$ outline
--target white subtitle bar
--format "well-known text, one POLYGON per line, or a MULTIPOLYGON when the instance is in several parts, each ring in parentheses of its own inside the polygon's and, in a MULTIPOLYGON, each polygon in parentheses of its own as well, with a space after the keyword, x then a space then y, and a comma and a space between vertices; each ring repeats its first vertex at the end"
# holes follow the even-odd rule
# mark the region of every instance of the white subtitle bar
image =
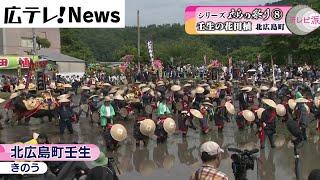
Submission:
POLYGON ((43 162, 0 162, 0 174, 44 174, 47 170, 47 165, 43 162))

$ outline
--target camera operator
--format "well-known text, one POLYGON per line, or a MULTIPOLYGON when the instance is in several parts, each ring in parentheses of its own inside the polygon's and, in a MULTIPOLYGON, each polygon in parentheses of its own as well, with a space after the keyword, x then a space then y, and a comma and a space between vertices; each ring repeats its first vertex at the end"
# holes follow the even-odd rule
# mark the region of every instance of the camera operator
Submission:
POLYGON ((92 166, 93 164, 94 168, 90 169, 88 172, 86 180, 118 180, 118 177, 112 165, 111 159, 105 156, 106 155, 102 152, 100 152, 99 158, 92 162, 92 166))
POLYGON ((191 180, 204 180, 208 179, 217 180, 228 180, 228 178, 226 174, 216 169, 220 166, 221 159, 221 155, 224 151, 217 143, 212 141, 209 141, 202 144, 200 149, 201 159, 203 161, 203 165, 195 172, 193 174, 190 179, 191 180))

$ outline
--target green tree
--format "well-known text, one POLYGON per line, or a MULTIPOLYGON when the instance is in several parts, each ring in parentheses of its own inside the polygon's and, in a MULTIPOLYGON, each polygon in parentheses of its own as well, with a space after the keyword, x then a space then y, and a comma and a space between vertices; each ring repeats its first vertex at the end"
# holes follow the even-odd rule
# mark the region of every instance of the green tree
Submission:
POLYGON ((46 38, 40 38, 38 35, 36 38, 36 42, 39 46, 39 50, 41 48, 50 48, 51 44, 49 40, 46 38))
POLYGON ((243 46, 238 49, 234 50, 230 53, 230 55, 235 63, 235 61, 242 61, 244 60, 252 63, 256 62, 257 58, 258 55, 261 54, 261 51, 259 47, 257 47, 243 46))
POLYGON ((81 41, 74 31, 71 29, 62 29, 61 32, 61 47, 62 53, 81 59, 91 62, 95 59, 91 50, 85 43, 81 41))

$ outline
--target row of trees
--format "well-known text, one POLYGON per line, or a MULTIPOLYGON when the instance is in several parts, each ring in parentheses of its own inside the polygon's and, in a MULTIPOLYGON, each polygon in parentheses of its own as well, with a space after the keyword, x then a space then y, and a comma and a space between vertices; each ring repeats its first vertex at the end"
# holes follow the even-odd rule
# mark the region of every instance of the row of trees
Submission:
MULTIPOLYGON (((320 51, 320 30, 317 30, 305 36, 281 36, 277 35, 273 36, 190 36, 184 32, 184 25, 176 24, 167 24, 163 25, 151 25, 141 28, 141 54, 140 58, 141 62, 147 62, 149 58, 145 41, 152 39, 154 43, 154 56, 162 60, 167 64, 171 64, 171 58, 175 64, 184 63, 203 64, 205 55, 207 60, 218 59, 223 62, 228 61, 228 56, 232 57, 234 61, 246 60, 252 62, 256 61, 259 55, 261 60, 270 62, 271 56, 277 64, 285 64, 289 54, 292 55, 294 62, 300 62, 319 63, 320 51)), ((62 48, 62 52, 76 57, 90 61, 119 61, 121 57, 127 54, 133 54, 138 61, 137 38, 137 31, 136 27, 128 27, 124 29, 61 29, 62 48)), ((276 4, 287 5, 306 4, 318 11, 320 10, 320 1, 316 0, 287 0, 274 3, 276 4)))

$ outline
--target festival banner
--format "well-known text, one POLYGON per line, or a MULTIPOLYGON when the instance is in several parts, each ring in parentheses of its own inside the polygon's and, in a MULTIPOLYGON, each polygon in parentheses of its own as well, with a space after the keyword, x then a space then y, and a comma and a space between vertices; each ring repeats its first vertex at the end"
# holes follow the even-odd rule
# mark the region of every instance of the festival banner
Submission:
POLYGON ((31 59, 32 59, 34 63, 40 60, 38 56, 31 57, 27 56, 22 57, 16 56, 3 56, 1 57, 0 58, 0 69, 19 69, 17 68, 21 67, 21 69, 26 69, 30 67, 30 65, 31 59))

